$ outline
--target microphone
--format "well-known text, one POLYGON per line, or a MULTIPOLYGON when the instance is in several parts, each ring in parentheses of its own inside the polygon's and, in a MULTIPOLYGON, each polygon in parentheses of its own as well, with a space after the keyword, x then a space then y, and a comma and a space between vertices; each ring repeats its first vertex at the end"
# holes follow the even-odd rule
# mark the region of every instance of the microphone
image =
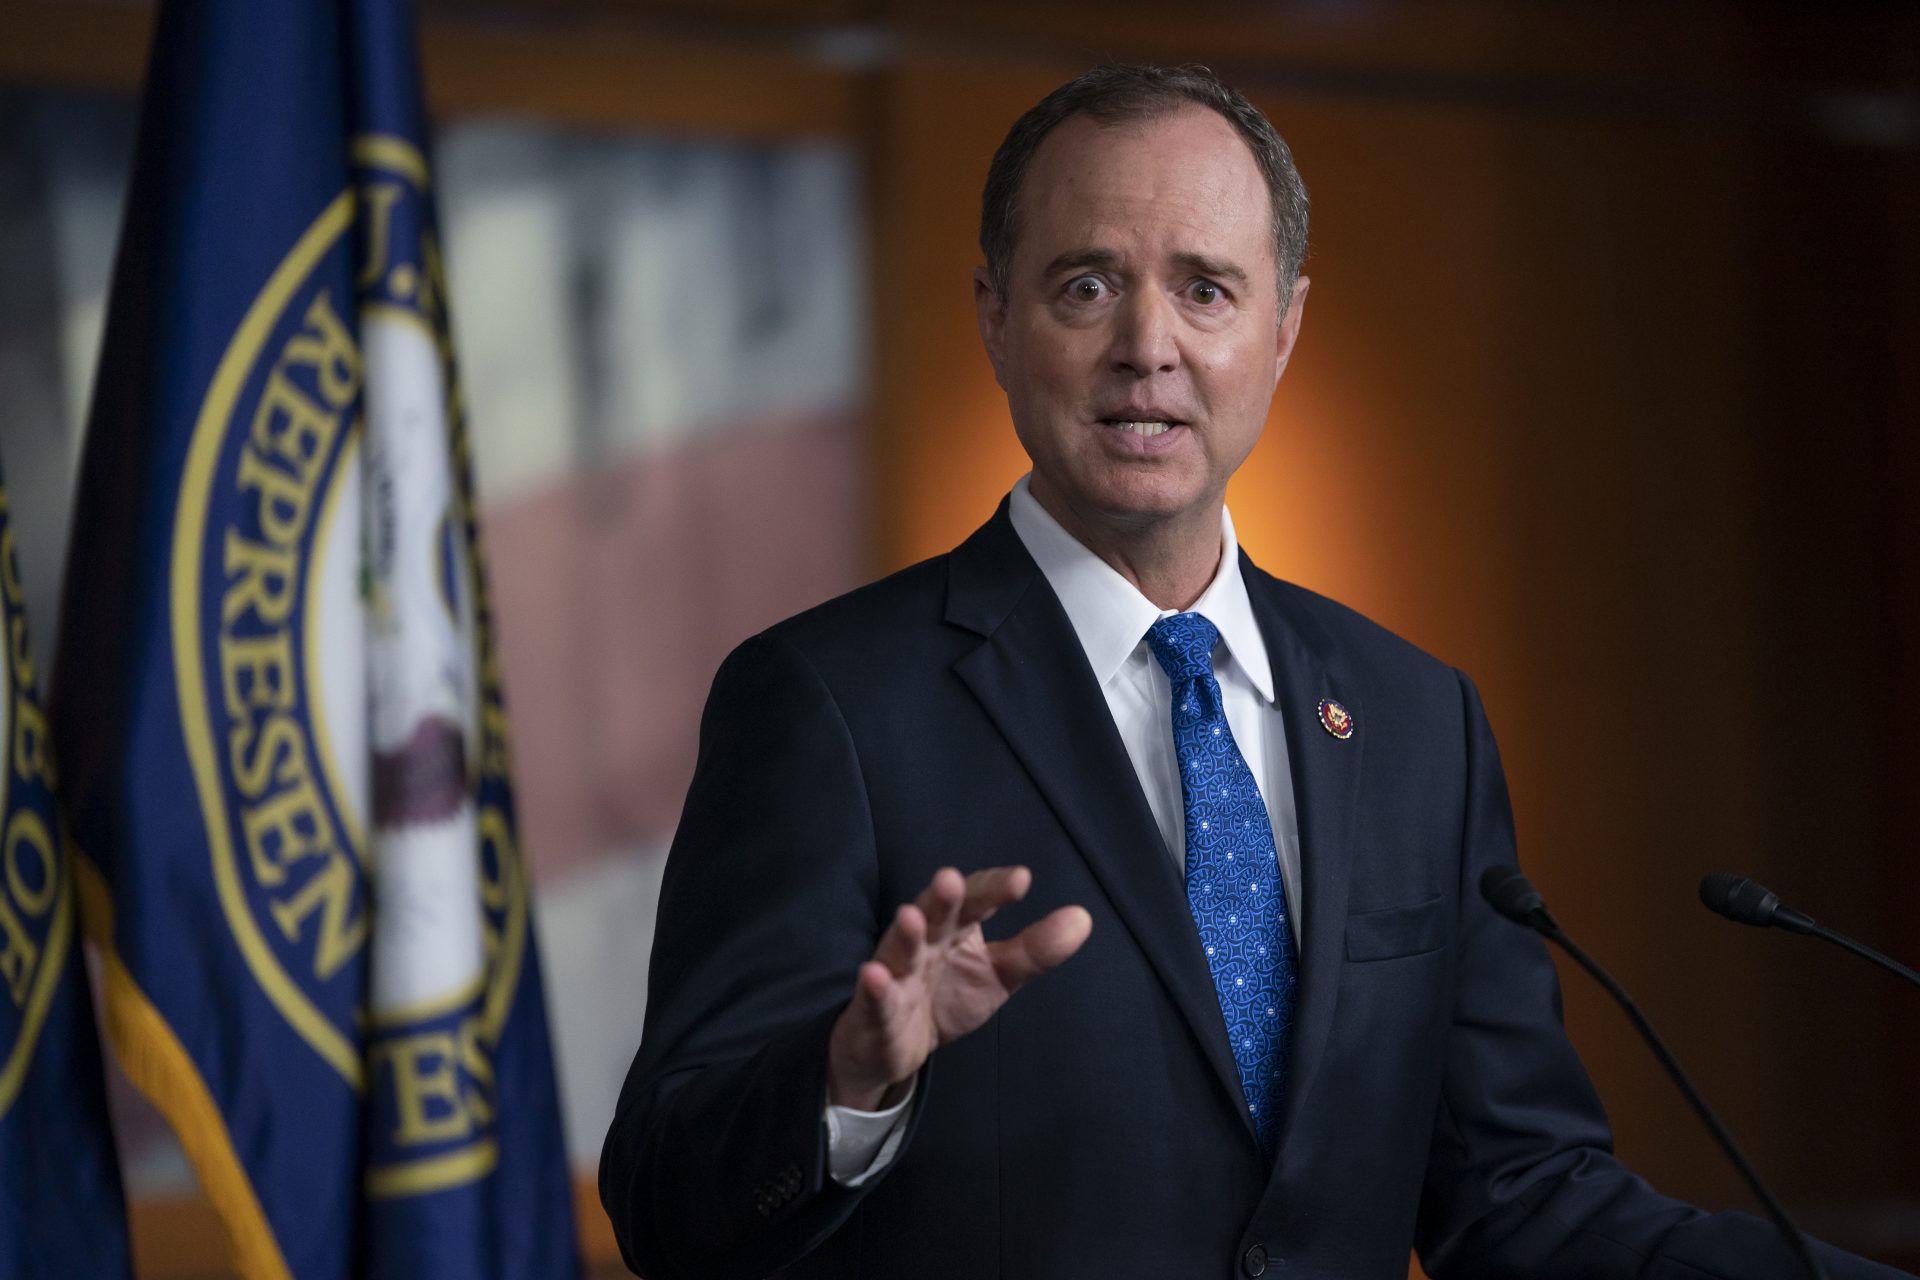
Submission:
POLYGON ((1817 1280, 1828 1278, 1807 1237, 1785 1212, 1638 1007, 1617 981, 1568 937, 1547 910, 1542 896, 1516 866, 1487 868, 1480 880, 1481 895, 1504 918, 1536 931, 1560 947, 1601 985, 1622 1009, 1790 1244, 1810 1276, 1817 1280))
POLYGON ((1811 933, 1818 927, 1810 917, 1782 905, 1777 896, 1753 880, 1724 872, 1710 873, 1702 879, 1699 890, 1702 902, 1715 912, 1737 922, 1760 927, 1776 926, 1798 933, 1811 933))
POLYGON ((1491 867, 1481 878, 1480 886, 1483 895, 1499 914, 1512 921, 1552 936, 1559 931, 1559 927, 1545 907, 1544 898, 1521 871, 1512 867, 1491 867))
POLYGON ((1701 881, 1699 891, 1702 902, 1711 910, 1735 922, 1760 927, 1779 927, 1795 933, 1819 937, 1878 965, 1919 986, 1920 974, 1845 935, 1821 925, 1811 917, 1782 904, 1776 895, 1752 879, 1723 872, 1707 874, 1701 881))

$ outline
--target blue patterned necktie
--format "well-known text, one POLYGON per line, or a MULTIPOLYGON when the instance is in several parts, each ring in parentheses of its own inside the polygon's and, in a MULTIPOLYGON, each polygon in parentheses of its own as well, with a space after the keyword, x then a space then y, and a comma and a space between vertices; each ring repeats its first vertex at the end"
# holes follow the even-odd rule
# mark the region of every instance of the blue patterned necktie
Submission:
POLYGON ((1211 969, 1247 1104, 1263 1149, 1271 1159, 1276 1149, 1293 1019, 1296 969, 1274 838, 1260 792, 1228 726, 1211 660, 1220 631, 1199 613, 1183 613, 1161 619, 1149 629, 1146 640, 1171 683, 1173 739, 1181 777, 1185 817, 1185 862, 1188 899, 1211 969))

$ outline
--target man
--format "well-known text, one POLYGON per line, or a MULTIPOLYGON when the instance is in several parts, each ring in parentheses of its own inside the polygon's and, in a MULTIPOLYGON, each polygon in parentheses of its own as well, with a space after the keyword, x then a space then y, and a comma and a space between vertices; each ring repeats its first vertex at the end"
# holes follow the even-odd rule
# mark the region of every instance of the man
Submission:
MULTIPOLYGON (((1302 324, 1306 196, 1284 145, 1260 113, 1204 71, 1108 67, 1064 85, 1015 125, 988 176, 975 292, 983 341, 1033 469, 990 522, 953 552, 785 622, 740 647, 715 678, 694 779, 663 887, 645 1033, 602 1157, 601 1193, 630 1264, 652 1280, 728 1277, 1403 1277, 1410 1245, 1435 1276, 1799 1276, 1800 1268, 1772 1226, 1740 1215, 1709 1216, 1659 1196, 1611 1160, 1605 1119, 1557 1021, 1553 969, 1537 939, 1493 915, 1475 889, 1482 871, 1515 858, 1504 781, 1477 695, 1467 679, 1341 607, 1268 577, 1239 554, 1222 496, 1257 438, 1302 324)), ((1895 1274, 1831 1253, 1834 1276, 1895 1274)))

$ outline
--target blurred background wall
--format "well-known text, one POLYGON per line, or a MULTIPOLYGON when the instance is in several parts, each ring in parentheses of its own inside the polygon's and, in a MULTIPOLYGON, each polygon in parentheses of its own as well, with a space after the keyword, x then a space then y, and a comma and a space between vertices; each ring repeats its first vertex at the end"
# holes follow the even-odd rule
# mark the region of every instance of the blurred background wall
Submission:
MULTIPOLYGON (((1500 734, 1527 863, 1565 925, 1622 976, 1785 1199, 1815 1231, 1891 1260, 1920 1265, 1920 995, 1810 942, 1734 928, 1699 908, 1693 885, 1709 869, 1755 874, 1800 908, 1910 962, 1920 956, 1920 440, 1920 16, 1911 5, 1485 0, 1194 0, 1177 11, 1127 0, 494 0, 424 5, 425 52, 456 326, 472 412, 529 853, 589 1254, 613 1256, 587 1180, 640 1024, 652 906, 709 676, 729 647, 773 619, 963 538, 1025 467, 975 336, 969 285, 981 175, 1011 119, 1050 87, 1096 59, 1203 60, 1249 91, 1288 137, 1313 194, 1312 286, 1302 343, 1231 502, 1244 542, 1264 567, 1352 604, 1475 676, 1500 734)), ((0 0, 0 433, 38 650, 51 652, 68 500, 117 227, 150 9, 102 0, 0 0)), ((1661 1188, 1710 1206, 1746 1206, 1743 1190, 1611 1006, 1569 971, 1566 1018, 1614 1118, 1622 1155, 1661 1188)), ((220 1263, 182 1162, 124 1089, 118 1097, 143 1276, 213 1275, 220 1263)))

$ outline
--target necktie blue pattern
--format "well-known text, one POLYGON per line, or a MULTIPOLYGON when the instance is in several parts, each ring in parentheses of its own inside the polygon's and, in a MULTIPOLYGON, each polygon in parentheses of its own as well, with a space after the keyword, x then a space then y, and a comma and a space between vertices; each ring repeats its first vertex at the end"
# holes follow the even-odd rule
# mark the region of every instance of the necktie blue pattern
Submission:
POLYGON ((1219 629, 1198 613, 1184 613, 1161 619, 1148 630, 1147 642, 1171 684, 1173 740, 1181 777, 1185 814, 1186 884, 1189 903, 1209 962, 1249 1110, 1263 1148, 1271 1159, 1277 1144, 1294 1009, 1296 967, 1274 839, 1262 796, 1228 726, 1212 664, 1219 629))

